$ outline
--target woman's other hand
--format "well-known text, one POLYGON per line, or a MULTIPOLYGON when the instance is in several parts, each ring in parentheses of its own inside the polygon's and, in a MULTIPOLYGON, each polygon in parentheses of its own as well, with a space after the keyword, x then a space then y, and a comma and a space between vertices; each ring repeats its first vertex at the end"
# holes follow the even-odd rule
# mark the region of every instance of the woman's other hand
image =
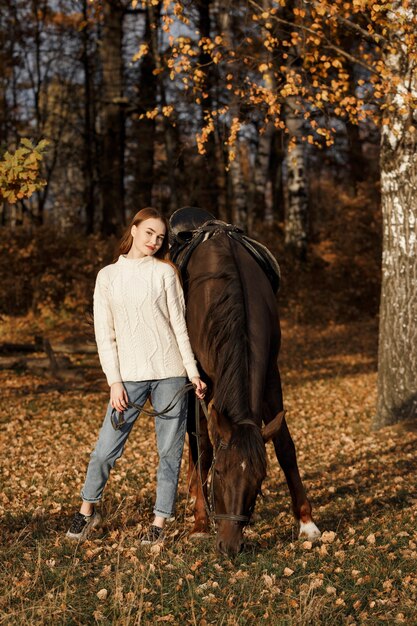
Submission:
POLYGON ((194 386, 196 395, 201 401, 204 397, 207 389, 207 385, 198 377, 193 377, 191 381, 194 386))
POLYGON ((117 382, 112 384, 110 390, 110 402, 111 406, 119 412, 122 412, 128 408, 127 404, 128 402, 128 396, 126 390, 121 382, 117 382))

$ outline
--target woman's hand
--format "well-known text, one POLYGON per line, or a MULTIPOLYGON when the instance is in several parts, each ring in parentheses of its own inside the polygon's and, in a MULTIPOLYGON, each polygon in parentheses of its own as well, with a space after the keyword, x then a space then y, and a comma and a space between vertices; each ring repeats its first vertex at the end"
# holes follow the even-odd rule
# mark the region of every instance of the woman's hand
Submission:
POLYGON ((112 384, 110 390, 110 402, 111 406, 119 412, 122 412, 128 408, 127 404, 128 402, 128 396, 126 390, 121 382, 117 382, 112 384))
POLYGON ((194 386, 196 395, 201 401, 204 397, 207 389, 207 385, 198 377, 194 377, 190 380, 194 386))

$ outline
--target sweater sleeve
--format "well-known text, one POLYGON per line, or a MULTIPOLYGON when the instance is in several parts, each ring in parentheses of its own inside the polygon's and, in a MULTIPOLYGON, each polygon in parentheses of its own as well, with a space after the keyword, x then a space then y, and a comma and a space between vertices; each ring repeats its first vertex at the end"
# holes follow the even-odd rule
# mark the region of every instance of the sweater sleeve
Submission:
POLYGON ((187 375, 190 380, 194 377, 200 377, 190 342, 186 325, 185 316, 185 302, 182 288, 178 278, 175 273, 169 280, 166 290, 167 303, 171 326, 174 333, 187 375))
POLYGON ((110 306, 108 278, 101 269, 97 277, 94 294, 94 327, 96 340, 100 362, 107 379, 109 386, 116 382, 122 382, 120 371, 119 360, 117 348, 113 314, 110 306))

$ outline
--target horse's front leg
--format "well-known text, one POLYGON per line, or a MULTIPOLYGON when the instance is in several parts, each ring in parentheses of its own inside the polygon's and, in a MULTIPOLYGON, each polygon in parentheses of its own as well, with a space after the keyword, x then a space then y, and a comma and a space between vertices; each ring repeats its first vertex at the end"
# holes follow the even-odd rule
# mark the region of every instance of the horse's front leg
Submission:
POLYGON ((311 541, 318 539, 321 535, 320 531, 314 522, 312 516, 312 508, 307 496, 299 471, 297 462, 295 446, 289 431, 285 418, 284 418, 279 433, 275 436, 273 441, 277 458, 284 472, 292 500, 292 504, 294 515, 299 525, 299 537, 307 539, 311 541))
POLYGON ((188 479, 190 495, 194 501, 194 526, 190 534, 190 538, 195 539, 207 536, 210 529, 208 514, 206 510, 207 494, 207 479, 212 460, 213 450, 211 442, 209 438, 207 420, 203 414, 200 415, 200 420, 199 447, 197 443, 197 434, 195 400, 194 394, 190 394, 189 404, 188 419, 189 457, 188 479))
MULTIPOLYGON (((312 513, 312 508, 307 496, 299 471, 295 447, 284 416, 280 429, 274 437, 273 442, 278 461, 285 475, 291 498, 294 515, 299 525, 299 537, 313 541, 322 535, 313 520, 312 513)), ((266 387, 267 393, 265 411, 265 423, 270 421, 283 410, 282 390, 279 371, 276 364, 275 356, 269 367, 270 376, 266 387)))

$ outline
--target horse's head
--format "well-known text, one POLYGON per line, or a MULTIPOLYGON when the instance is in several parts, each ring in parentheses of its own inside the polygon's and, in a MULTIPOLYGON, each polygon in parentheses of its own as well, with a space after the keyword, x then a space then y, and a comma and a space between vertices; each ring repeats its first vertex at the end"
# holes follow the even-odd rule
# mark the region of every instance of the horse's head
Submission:
POLYGON ((235 555, 243 549, 243 528, 249 522, 255 506, 257 496, 261 490, 262 483, 266 475, 267 459, 265 443, 277 433, 281 425, 282 418, 273 424, 266 426, 263 430, 250 420, 245 420, 240 423, 232 424, 212 409, 213 423, 216 437, 218 441, 212 477, 212 504, 214 511, 213 515, 217 525, 217 547, 219 551, 230 556, 235 555))

